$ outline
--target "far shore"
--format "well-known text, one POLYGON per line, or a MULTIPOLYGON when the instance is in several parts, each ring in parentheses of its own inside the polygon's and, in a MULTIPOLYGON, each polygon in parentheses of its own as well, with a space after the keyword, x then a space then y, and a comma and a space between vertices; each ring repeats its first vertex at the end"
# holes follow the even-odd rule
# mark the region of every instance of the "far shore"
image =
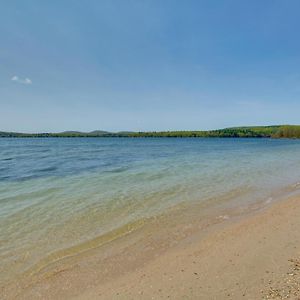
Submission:
POLYGON ((92 137, 96 138, 103 137, 116 137, 133 138, 148 137, 153 138, 157 137, 176 138, 300 138, 300 125, 272 125, 270 126, 252 126, 234 127, 210 130, 179 130, 157 131, 127 131, 111 132, 100 130, 95 130, 90 132, 74 131, 66 131, 53 133, 49 132, 45 133, 32 133, 8 132, 0 131, 0 138, 49 138, 54 137, 58 138, 83 137, 92 137))

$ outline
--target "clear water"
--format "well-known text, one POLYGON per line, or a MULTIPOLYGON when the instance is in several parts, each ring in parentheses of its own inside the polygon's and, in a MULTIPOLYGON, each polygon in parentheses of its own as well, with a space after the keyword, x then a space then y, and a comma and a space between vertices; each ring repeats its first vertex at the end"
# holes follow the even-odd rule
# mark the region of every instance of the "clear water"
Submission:
POLYGON ((64 249, 78 250, 76 245, 83 245, 96 238, 105 237, 109 233, 122 228, 122 234, 131 229, 128 225, 161 213, 171 207, 182 203, 186 205, 203 202, 213 205, 216 198, 225 202, 232 201, 237 205, 268 199, 276 192, 296 184, 300 179, 300 140, 250 139, 206 139, 140 138, 136 139, 124 138, 60 138, 38 139, 7 139, 1 138, 0 144, 0 280, 4 282, 29 270, 50 255, 54 261, 64 249))

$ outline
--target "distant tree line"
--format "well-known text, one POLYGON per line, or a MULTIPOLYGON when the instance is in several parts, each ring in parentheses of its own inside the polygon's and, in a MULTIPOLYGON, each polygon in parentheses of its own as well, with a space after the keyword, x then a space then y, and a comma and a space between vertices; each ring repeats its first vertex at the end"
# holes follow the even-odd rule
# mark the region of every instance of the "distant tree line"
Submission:
POLYGON ((190 137, 209 138, 300 138, 300 125, 277 125, 273 126, 259 126, 241 127, 237 127, 205 131, 164 131, 142 132, 119 132, 115 133, 103 131, 84 132, 74 131, 69 131, 58 133, 27 133, 5 132, 0 132, 0 137, 29 137, 33 138, 64 137, 129 137, 133 138, 146 137, 155 137, 186 138, 190 137))
POLYGON ((130 136, 135 137, 194 137, 211 138, 215 137, 220 138, 300 138, 300 126, 294 125, 287 125, 283 126, 278 125, 274 126, 266 126, 244 127, 237 127, 206 131, 174 131, 152 132, 145 132, 131 133, 130 136))
POLYGON ((280 138, 300 138, 300 126, 294 125, 287 125, 285 126, 280 126, 279 130, 275 133, 273 137, 280 138))

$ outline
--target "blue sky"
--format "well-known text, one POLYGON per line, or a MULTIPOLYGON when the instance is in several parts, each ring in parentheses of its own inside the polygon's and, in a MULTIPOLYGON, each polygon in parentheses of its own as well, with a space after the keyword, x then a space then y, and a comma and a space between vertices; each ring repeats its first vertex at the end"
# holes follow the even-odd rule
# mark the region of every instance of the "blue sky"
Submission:
POLYGON ((178 1, 160 0, 56 1, 11 1, 2 2, 0 13, 0 130, 9 131, 38 132, 73 130, 88 131, 98 129, 114 131, 123 130, 150 130, 209 129, 240 125, 263 125, 283 123, 299 124, 300 98, 300 1, 258 0, 245 1, 237 0, 178 1))

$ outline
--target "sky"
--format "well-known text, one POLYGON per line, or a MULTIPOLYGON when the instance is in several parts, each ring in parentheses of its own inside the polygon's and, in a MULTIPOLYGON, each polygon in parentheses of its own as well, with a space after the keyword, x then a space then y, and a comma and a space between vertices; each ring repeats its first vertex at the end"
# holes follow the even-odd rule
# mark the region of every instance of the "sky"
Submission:
POLYGON ((39 132, 57 132, 67 130, 91 131, 96 130, 121 131, 126 130, 139 131, 162 130, 202 130, 247 125, 300 124, 300 0, 218 0, 196 1, 152 0, 84 0, 21 1, 11 0, 1 2, 0 19, 0 131, 39 132))

